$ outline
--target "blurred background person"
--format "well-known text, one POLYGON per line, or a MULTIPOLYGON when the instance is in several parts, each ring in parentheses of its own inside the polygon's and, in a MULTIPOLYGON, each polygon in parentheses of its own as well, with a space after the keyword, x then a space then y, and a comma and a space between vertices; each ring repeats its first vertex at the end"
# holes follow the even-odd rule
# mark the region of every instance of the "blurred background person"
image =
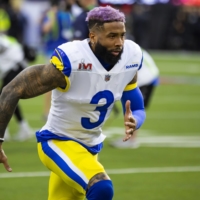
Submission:
POLYGON ((80 15, 81 14, 83 10, 79 2, 79 0, 62 0, 65 2, 62 4, 65 4, 65 10, 71 13, 73 20, 77 18, 76 17, 80 15))
POLYGON ((0 1, 0 30, 7 34, 8 35, 13 37, 22 45, 25 57, 27 60, 28 61, 33 61, 36 59, 37 53, 35 49, 28 44, 25 44, 24 41, 24 35, 27 23, 27 19, 25 15, 22 13, 21 8, 23 0, 4 0, 0 1))
POLYGON ((9 29, 11 25, 10 18, 8 12, 6 10, 8 6, 8 5, 7 1, 2 1, 4 0, 0 1, 0 28, 1 32, 7 32, 9 29))
MULTIPOLYGON (((143 63, 142 67, 138 72, 137 83, 142 93, 144 100, 144 104, 146 110, 149 106, 150 102, 151 99, 156 86, 158 85, 159 81, 159 70, 153 59, 147 51, 143 50, 143 63)), ((110 142, 110 144, 112 147, 121 148, 137 148, 139 147, 139 143, 137 139, 137 132, 139 131, 135 131, 133 135, 129 141, 123 142, 121 138, 114 141, 110 142)), ((119 109, 115 108, 114 110, 115 116, 119 113, 119 109)), ((116 103, 115 106, 116 108, 116 103)))
POLYGON ((87 14, 87 12, 94 8, 94 7, 98 5, 97 0, 78 0, 79 4, 82 8, 83 9, 81 13, 76 18, 73 23, 74 39, 78 40, 82 40, 86 38, 89 38, 89 31, 87 26, 87 22, 85 21, 87 14))
MULTIPOLYGON (((22 44, 23 42, 23 37, 26 21, 26 17, 22 14, 21 10, 21 6, 22 0, 1 0, 0 3, 0 9, 2 9, 6 14, 3 15, 6 16, 6 15, 8 16, 3 19, 1 19, 1 21, 0 26, 4 24, 5 25, 4 30, 8 35, 13 37, 17 39, 18 42, 22 44)), ((1 31, 3 30, 1 27, 1 31)))
MULTIPOLYGON (((50 9, 45 12, 41 20, 41 25, 40 23, 41 28, 43 47, 43 52, 45 56, 46 62, 49 62, 51 56, 56 47, 71 40, 73 36, 72 29, 72 18, 71 13, 65 10, 63 6, 63 1, 56 0, 52 0, 50 1, 51 5, 50 9)), ((44 107, 44 112, 43 117, 46 119, 48 115, 50 106, 51 92, 49 92, 44 95, 45 100, 44 107)))
POLYGON ((48 60, 49 62, 50 57, 57 46, 63 43, 65 43, 71 40, 73 36, 71 24, 72 24, 72 18, 70 13, 63 9, 60 5, 61 1, 57 0, 50 0, 51 4, 51 5, 50 9, 45 12, 42 18, 40 27, 41 27, 42 38, 42 42, 45 56, 48 60))
MULTIPOLYGON (((21 10, 22 14, 26 17, 26 21, 23 39, 23 44, 33 49, 38 50, 41 48, 41 40, 40 25, 40 21, 42 16, 45 11, 49 9, 50 5, 50 1, 48 0, 24 0, 22 1, 21 10)), ((13 0, 15 1, 17 0, 13 0)))
MULTIPOLYGON (((22 47, 17 41, 15 38, 7 36, 7 35, 1 32, 0 33, 0 73, 1 85, 0 90, 1 92, 4 86, 5 86, 27 66, 26 62, 24 58, 24 55, 22 47)), ((22 141, 26 140, 32 137, 34 134, 30 127, 29 126, 28 122, 24 119, 21 108, 20 108, 19 104, 18 104, 15 110, 14 115, 16 117, 19 128, 18 132, 13 137, 15 140, 22 141)), ((7 130, 6 138, 7 140, 11 139, 10 135, 7 130)))

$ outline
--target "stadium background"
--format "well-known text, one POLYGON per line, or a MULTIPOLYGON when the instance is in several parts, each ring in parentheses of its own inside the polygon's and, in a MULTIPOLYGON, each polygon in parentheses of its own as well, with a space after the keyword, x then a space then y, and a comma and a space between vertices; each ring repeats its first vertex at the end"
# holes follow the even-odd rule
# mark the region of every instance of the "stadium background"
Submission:
POLYGON ((124 1, 116 0, 99 0, 100 5, 105 5, 109 4, 118 8, 125 12, 127 17, 127 26, 130 36, 139 44, 146 49, 174 50, 189 50, 196 51, 200 50, 200 41, 199 37, 200 33, 200 0, 122 0, 124 1))
MULTIPOLYGON (((130 34, 133 38, 145 48, 149 50, 160 70, 160 84, 156 90, 147 113, 147 118, 138 135, 138 139, 141 145, 138 149, 115 149, 109 146, 109 141, 115 138, 123 138, 123 119, 122 115, 117 116, 112 115, 106 124, 103 130, 107 136, 103 150, 99 157, 100 160, 105 167, 114 182, 115 194, 114 200, 133 200, 137 199, 142 200, 167 200, 171 199, 176 200, 198 200, 200 197, 200 51, 200 9, 198 0, 188 1, 155 2, 150 1, 141 1, 139 5, 132 1, 133 5, 115 5, 126 12, 128 19, 128 23, 130 34), (138 13, 131 13, 138 6, 138 13)), ((17 200, 21 199, 36 200, 42 200, 47 198, 48 176, 49 173, 39 160, 36 149, 35 137, 25 142, 14 142, 16 141, 5 142, 4 148, 9 158, 10 165, 13 169, 13 173, 6 173, 2 165, 0 168, 0 200, 17 200)), ((39 97, 27 100, 21 100, 20 104, 24 110, 24 114, 33 129, 37 130, 45 123, 42 118, 42 113, 44 104, 43 95, 39 97)), ((9 126, 11 134, 15 133, 17 128, 15 119, 11 119, 9 126)), ((35 63, 44 63, 44 57, 39 54, 37 58, 31 65, 35 63)), ((120 108, 120 101, 118 105, 120 108)))

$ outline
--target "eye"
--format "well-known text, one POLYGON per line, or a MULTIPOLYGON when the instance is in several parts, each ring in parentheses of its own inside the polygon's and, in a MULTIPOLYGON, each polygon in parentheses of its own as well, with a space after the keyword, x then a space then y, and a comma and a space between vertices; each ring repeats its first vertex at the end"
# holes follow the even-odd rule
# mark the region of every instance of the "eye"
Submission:
POLYGON ((110 35, 111 40, 112 39, 116 37, 114 35, 110 35))
POLYGON ((120 38, 125 38, 125 34, 124 34, 120 36, 122 37, 120 38))

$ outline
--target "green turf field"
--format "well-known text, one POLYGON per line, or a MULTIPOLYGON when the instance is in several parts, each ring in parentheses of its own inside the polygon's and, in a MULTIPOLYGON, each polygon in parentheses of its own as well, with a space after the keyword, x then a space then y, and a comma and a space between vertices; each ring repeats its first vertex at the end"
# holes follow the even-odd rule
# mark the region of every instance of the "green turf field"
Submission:
MULTIPOLYGON (((141 146, 137 149, 126 149, 122 150, 111 148, 108 143, 115 138, 122 138, 124 133, 122 114, 116 117, 112 115, 104 128, 105 133, 107 136, 103 150, 99 157, 100 161, 104 165, 114 184, 115 193, 114 200, 200 200, 200 53, 172 52, 165 53, 159 52, 150 52, 159 67, 161 75, 160 85, 156 89, 149 108, 147 111, 147 118, 145 123, 140 130, 138 134, 138 140, 141 146)), ((0 167, 0 200, 47 200, 48 176, 49 172, 41 163, 37 154, 35 138, 25 142, 4 142, 4 149, 9 159, 9 163, 13 169, 13 173, 7 173, 1 165, 0 167)), ((43 104, 43 95, 34 99, 20 101, 25 116, 34 130, 38 129, 45 123, 42 118, 43 104)), ((9 130, 13 135, 17 130, 15 119, 12 119, 9 125, 9 130)))

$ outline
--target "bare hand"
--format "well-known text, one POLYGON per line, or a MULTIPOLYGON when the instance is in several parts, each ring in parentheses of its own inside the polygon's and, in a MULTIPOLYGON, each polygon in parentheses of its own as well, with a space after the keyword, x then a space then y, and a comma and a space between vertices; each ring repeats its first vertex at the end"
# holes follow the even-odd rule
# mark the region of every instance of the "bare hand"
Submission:
POLYGON ((9 165, 7 161, 7 157, 4 152, 3 149, 0 149, 0 163, 4 163, 3 164, 5 168, 8 172, 11 172, 12 170, 9 165))
POLYGON ((125 129, 125 133, 126 135, 124 139, 123 140, 124 142, 130 139, 134 132, 136 128, 136 121, 133 117, 130 105, 131 105, 131 103, 129 100, 127 101, 126 102, 125 108, 126 110, 124 117, 125 129))

